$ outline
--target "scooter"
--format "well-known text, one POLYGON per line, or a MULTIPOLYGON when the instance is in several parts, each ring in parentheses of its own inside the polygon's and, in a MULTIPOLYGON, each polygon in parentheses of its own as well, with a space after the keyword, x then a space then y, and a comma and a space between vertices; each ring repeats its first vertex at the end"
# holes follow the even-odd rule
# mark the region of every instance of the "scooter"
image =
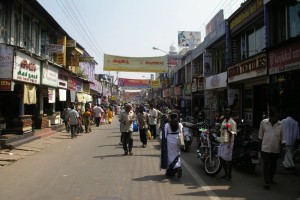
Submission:
POLYGON ((185 146, 183 150, 186 152, 188 152, 192 143, 193 139, 194 131, 195 124, 188 122, 182 122, 183 128, 183 133, 185 146))

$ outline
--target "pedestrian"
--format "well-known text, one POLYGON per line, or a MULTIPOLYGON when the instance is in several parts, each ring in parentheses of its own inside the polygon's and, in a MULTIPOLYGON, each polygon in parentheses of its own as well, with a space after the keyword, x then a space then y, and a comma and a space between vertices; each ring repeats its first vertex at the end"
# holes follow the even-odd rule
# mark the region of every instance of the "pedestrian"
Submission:
POLYGON ((68 104, 63 111, 63 119, 65 126, 67 132, 69 133, 70 131, 70 127, 69 123, 68 116, 69 111, 71 111, 71 108, 69 108, 68 104))
POLYGON ((133 121, 136 120, 136 117, 133 111, 132 110, 132 104, 128 103, 125 107, 125 112, 122 112, 120 116, 121 127, 122 141, 124 151, 124 155, 133 155, 132 149, 133 145, 133 140, 132 136, 133 128, 133 121))
MULTIPOLYGON (((164 136, 162 137, 166 138, 167 143, 162 143, 162 145, 166 145, 166 147, 161 146, 163 150, 164 148, 166 152, 167 150, 167 156, 161 156, 165 159, 167 159, 167 168, 166 175, 171 177, 175 175, 177 172, 177 178, 181 178, 182 174, 182 170, 180 156, 181 151, 178 142, 179 133, 183 134, 183 125, 179 122, 177 113, 172 113, 170 116, 170 121, 165 124, 164 129, 164 136)), ((166 161, 160 161, 163 163, 166 161)), ((163 151, 162 154, 164 153, 163 151)))
POLYGON ((157 121, 156 126, 156 132, 159 134, 161 118, 163 114, 161 111, 161 107, 159 106, 156 107, 157 113, 157 118, 156 123, 157 121))
POLYGON ((101 108, 99 104, 97 104, 93 109, 95 120, 96 127, 99 127, 101 119, 102 113, 103 113, 103 109, 101 108))
POLYGON ((231 109, 226 109, 224 113, 224 119, 221 125, 220 132, 220 139, 219 137, 220 144, 218 148, 218 155, 220 159, 221 165, 224 170, 225 174, 220 178, 226 181, 230 181, 232 178, 232 173, 231 175, 232 169, 232 152, 234 144, 234 138, 236 134, 237 130, 236 122, 231 118, 231 109))
POLYGON ((292 113, 290 109, 287 109, 286 112, 286 118, 281 121, 283 126, 285 141, 285 155, 283 163, 283 166, 288 169, 290 169, 294 168, 294 165, 293 154, 296 142, 296 141, 300 139, 299 128, 298 122, 293 119, 292 113))
POLYGON ((139 109, 139 111, 136 117, 138 126, 139 126, 140 140, 142 143, 142 147, 145 148, 146 148, 147 144, 147 133, 148 129, 149 117, 147 113, 145 112, 144 111, 144 106, 140 106, 139 109))
POLYGON ((111 124, 113 116, 113 107, 112 106, 108 108, 107 112, 108 124, 111 124))
POLYGON ((106 124, 107 120, 106 121, 107 117, 107 108, 103 106, 101 106, 101 107, 103 111, 101 115, 100 124, 106 124))
POLYGON ((259 138, 261 141, 261 152, 263 160, 263 168, 264 184, 264 188, 267 190, 271 189, 270 188, 270 184, 274 184, 274 176, 276 171, 277 165, 277 160, 279 157, 280 150, 281 146, 284 142, 284 138, 283 129, 282 123, 279 120, 279 113, 277 109, 276 108, 272 108, 269 114, 269 118, 265 119, 262 120, 260 124, 259 134, 259 138))
POLYGON ((119 145, 120 145, 124 144, 122 143, 123 139, 121 127, 122 127, 122 123, 120 118, 122 113, 126 111, 125 110, 124 108, 126 107, 127 103, 123 103, 125 104, 122 106, 120 106, 119 118, 120 128, 120 133, 121 133, 120 137, 120 141, 119 145))
POLYGON ((83 114, 82 113, 84 128, 85 126, 85 132, 87 133, 91 132, 91 113, 87 108, 83 114))
POLYGON ((156 109, 155 109, 153 104, 149 104, 149 126, 150 126, 149 128, 152 135, 152 139, 156 139, 157 134, 157 130, 156 132, 157 128, 156 125, 157 123, 158 113, 156 109))
POLYGON ((74 109, 74 104, 73 106, 72 104, 71 109, 68 113, 68 120, 70 125, 71 135, 72 140, 75 136, 75 138, 78 136, 76 136, 78 128, 79 122, 79 116, 78 112, 74 109))

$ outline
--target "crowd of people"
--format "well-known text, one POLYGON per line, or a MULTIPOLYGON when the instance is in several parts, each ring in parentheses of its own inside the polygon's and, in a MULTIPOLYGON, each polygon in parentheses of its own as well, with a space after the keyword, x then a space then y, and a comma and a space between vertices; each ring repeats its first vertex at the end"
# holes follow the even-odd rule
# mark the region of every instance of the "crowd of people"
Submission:
POLYGON ((118 110, 119 110, 119 106, 106 106, 97 104, 92 107, 90 103, 86 103, 84 107, 84 109, 75 109, 75 105, 67 106, 64 110, 62 116, 66 129, 67 133, 71 132, 71 139, 76 138, 78 134, 83 133, 83 132, 88 133, 92 132, 92 125, 95 124, 97 128, 101 125, 106 124, 111 124, 112 121, 114 116, 116 115, 118 110))
MULTIPOLYGON (((166 169, 166 176, 173 176, 182 177, 182 170, 180 158, 181 149, 178 143, 178 138, 183 132, 183 126, 180 122, 180 110, 177 105, 172 108, 165 106, 161 107, 150 103, 148 108, 144 104, 138 105, 134 105, 130 103, 126 103, 122 106, 106 107, 98 105, 92 107, 86 106, 84 112, 76 111, 73 105, 65 109, 63 114, 67 132, 71 130, 71 138, 75 138, 78 133, 83 132, 83 128, 79 128, 83 126, 86 133, 92 132, 91 124, 95 124, 98 127, 103 124, 110 124, 114 116, 118 115, 120 127, 120 145, 122 145, 124 151, 123 155, 133 155, 133 136, 134 126, 138 127, 139 134, 142 147, 147 148, 147 139, 160 139, 161 149, 160 163, 161 169, 166 169), (150 137, 147 135, 150 131, 150 137)), ((296 142, 300 140, 299 127, 298 123, 292 115, 291 110, 287 109, 281 121, 280 114, 276 108, 269 110, 269 118, 263 119, 260 124, 258 137, 261 144, 261 152, 263 164, 264 188, 270 190, 270 185, 275 183, 274 178, 277 166, 277 161, 283 146, 285 147, 285 156, 282 164, 285 168, 290 169, 294 167, 293 157, 293 153, 296 142)), ((234 139, 237 133, 237 123, 231 118, 231 109, 229 108, 224 111, 222 119, 218 118, 221 125, 220 132, 218 153, 224 173, 222 179, 228 181, 232 180, 232 154, 234 143, 234 139)), ((201 119, 205 118, 205 114, 196 108, 195 111, 201 119)))

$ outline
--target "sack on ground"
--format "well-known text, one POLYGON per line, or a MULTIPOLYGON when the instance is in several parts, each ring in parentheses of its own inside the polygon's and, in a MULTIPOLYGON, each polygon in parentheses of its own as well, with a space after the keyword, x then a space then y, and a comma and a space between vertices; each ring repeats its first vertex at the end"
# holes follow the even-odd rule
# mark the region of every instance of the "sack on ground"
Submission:
POLYGON ((183 148, 184 148, 185 144, 184 143, 184 137, 182 133, 180 131, 179 134, 177 141, 178 145, 178 147, 183 148))

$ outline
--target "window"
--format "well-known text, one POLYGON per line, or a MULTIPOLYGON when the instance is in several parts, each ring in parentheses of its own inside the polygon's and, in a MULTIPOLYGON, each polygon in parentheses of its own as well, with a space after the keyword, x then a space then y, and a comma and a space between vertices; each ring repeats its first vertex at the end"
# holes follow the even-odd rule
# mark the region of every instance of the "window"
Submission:
POLYGON ((289 37, 295 37, 300 36, 300 3, 297 3, 297 4, 290 6, 289 5, 288 12, 288 18, 290 27, 289 28, 289 37))
POLYGON ((4 43, 5 41, 5 37, 7 33, 6 22, 5 24, 6 19, 5 14, 5 8, 4 4, 0 2, 0 43, 4 43))
POLYGON ((260 52, 265 48, 265 30, 263 25, 256 25, 249 28, 244 32, 235 38, 232 39, 232 53, 233 63, 234 63, 247 58, 251 56, 255 55, 260 52), (233 42, 236 41, 235 43, 233 42))
POLYGON ((27 50, 29 50, 30 46, 30 23, 28 18, 26 17, 24 17, 23 24, 23 45, 20 46, 23 47, 27 50))
POLYGON ((32 38, 31 36, 32 40, 32 52, 36 53, 37 54, 41 53, 39 51, 39 42, 40 44, 39 37, 39 25, 36 21, 35 23, 32 23, 32 38))

